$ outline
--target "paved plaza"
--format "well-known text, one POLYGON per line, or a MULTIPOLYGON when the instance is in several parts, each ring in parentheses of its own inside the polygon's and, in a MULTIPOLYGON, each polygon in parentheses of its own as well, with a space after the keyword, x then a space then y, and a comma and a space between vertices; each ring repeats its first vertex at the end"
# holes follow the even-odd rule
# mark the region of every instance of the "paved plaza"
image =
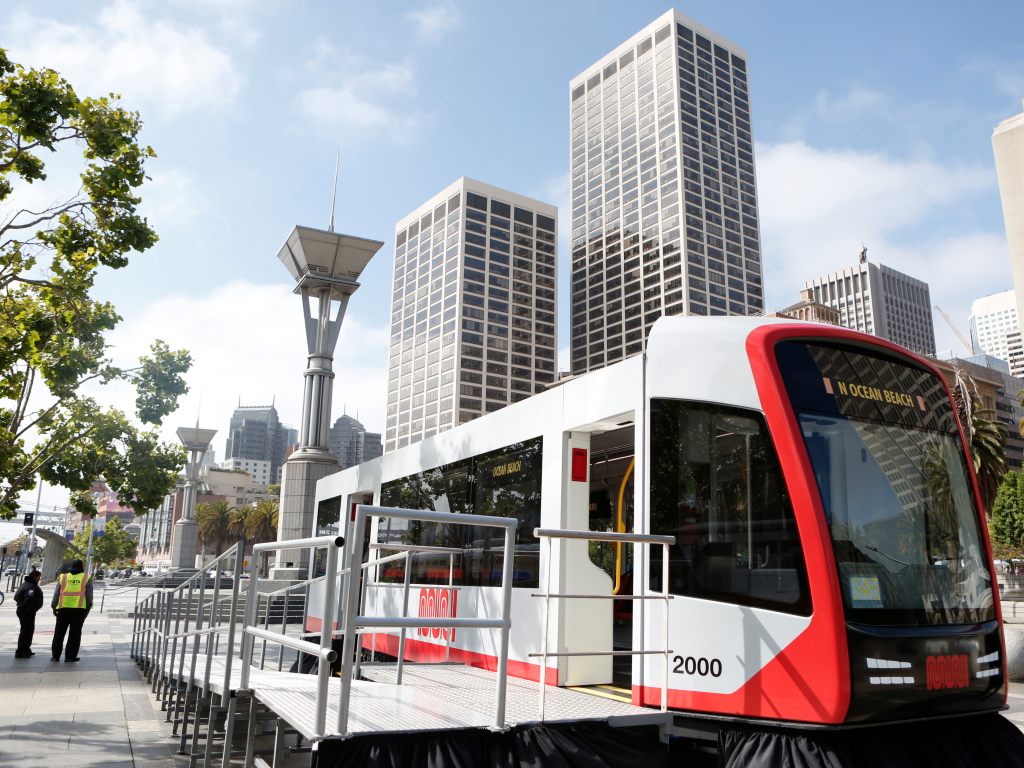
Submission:
MULTIPOLYGON (((13 658, 19 627, 10 595, 0 608, 0 766, 31 768, 50 766, 121 768, 187 768, 188 758, 176 754, 178 740, 170 738, 171 728, 130 656, 132 621, 125 610, 135 602, 135 591, 110 588, 103 614, 98 606, 106 585, 97 584, 95 608, 84 626, 80 663, 51 662, 49 649, 54 621, 47 606, 38 615, 34 647, 37 655, 27 660, 13 658)), ((1005 715, 1024 731, 1024 684, 1013 683, 1005 715)), ((288 765, 308 763, 308 756, 293 755, 288 765)), ((48 606, 52 589, 46 588, 48 606)))

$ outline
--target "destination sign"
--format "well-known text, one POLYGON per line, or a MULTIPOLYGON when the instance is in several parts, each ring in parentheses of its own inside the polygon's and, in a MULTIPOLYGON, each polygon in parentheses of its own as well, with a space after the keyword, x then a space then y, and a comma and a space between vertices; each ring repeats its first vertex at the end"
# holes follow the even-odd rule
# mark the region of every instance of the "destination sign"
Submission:
POLYGON ((797 341, 785 341, 776 345, 776 360, 791 403, 796 410, 839 415, 953 433, 958 431, 952 403, 942 380, 933 373, 909 360, 905 363, 888 351, 867 349, 863 346, 797 341))
POLYGON ((499 477, 520 472, 522 469, 522 460, 517 460, 495 466, 492 470, 492 477, 499 477))

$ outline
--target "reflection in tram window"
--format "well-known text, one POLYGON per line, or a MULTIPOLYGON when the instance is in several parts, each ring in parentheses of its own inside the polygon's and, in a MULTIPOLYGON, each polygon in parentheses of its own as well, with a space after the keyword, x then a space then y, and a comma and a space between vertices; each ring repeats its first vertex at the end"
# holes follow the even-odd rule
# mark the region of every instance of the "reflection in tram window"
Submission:
MULTIPOLYGON (((799 614, 810 615, 811 604, 803 555, 792 509, 773 444, 762 415, 750 410, 674 400, 651 400, 651 532, 675 535, 677 543, 670 551, 670 589, 672 593, 799 614)), ((651 589, 661 591, 661 548, 652 546, 651 589)))
POLYGON ((847 619, 852 622, 875 625, 972 624, 995 619, 991 579, 982 542, 979 519, 953 409, 940 381, 931 372, 887 358, 833 346, 788 342, 777 346, 776 354, 806 444, 831 535, 847 619))
MULTIPOLYGON (((400 508, 518 518, 513 569, 513 587, 536 588, 539 583, 539 544, 532 531, 540 525, 542 437, 509 445, 501 449, 385 483, 382 488, 382 506, 400 508)), ((406 521, 381 518, 377 541, 460 549, 460 554, 420 553, 413 556, 412 583, 420 584, 453 584, 467 586, 501 586, 504 539, 502 529, 479 526, 449 526, 419 521, 406 521)), ((396 561, 384 566, 383 581, 401 581, 404 577, 404 561, 396 561)))

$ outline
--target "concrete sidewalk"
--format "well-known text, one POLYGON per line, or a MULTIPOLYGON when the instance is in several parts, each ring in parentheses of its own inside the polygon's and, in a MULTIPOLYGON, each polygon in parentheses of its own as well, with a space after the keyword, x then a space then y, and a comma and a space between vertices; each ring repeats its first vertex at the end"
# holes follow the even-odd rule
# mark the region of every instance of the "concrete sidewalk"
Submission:
POLYGON ((130 656, 132 620, 98 613, 99 589, 96 596, 97 609, 93 610, 84 626, 80 663, 51 662, 50 646, 54 621, 48 606, 51 588, 46 589, 47 605, 37 614, 37 629, 33 649, 37 655, 30 659, 14 659, 19 624, 10 595, 0 608, 0 765, 35 766, 102 766, 106 768, 186 768, 188 759, 173 752, 177 745, 169 737, 170 729, 130 656))

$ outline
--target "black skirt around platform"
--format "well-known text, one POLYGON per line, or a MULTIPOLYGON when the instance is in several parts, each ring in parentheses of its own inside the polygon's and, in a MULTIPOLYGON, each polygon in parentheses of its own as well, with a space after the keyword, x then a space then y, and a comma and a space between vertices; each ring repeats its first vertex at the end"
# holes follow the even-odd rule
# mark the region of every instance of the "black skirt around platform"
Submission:
POLYGON ((834 731, 800 731, 751 727, 739 727, 721 731, 719 735, 719 768, 726 768, 920 768, 1024 768, 1024 734, 1010 721, 997 713, 834 731))
POLYGON ((478 768, 484 766, 506 768, 670 768, 668 747, 658 740, 656 727, 652 733, 622 728, 612 728, 604 723, 581 722, 569 724, 523 725, 501 733, 480 729, 471 729, 357 736, 344 741, 328 740, 320 742, 312 768, 478 768))

